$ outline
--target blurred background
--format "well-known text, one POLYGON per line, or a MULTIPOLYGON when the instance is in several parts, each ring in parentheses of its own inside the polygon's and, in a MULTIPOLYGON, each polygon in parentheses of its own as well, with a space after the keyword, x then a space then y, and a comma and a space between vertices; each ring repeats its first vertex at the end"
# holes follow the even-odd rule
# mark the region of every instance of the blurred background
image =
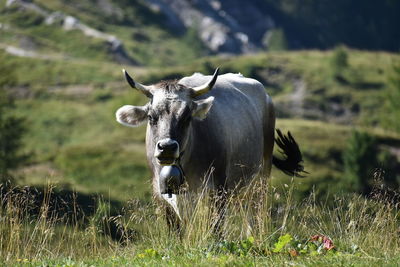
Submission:
MULTIPOLYGON (((295 198, 301 200, 312 192, 323 202, 339 194, 357 193, 367 196, 376 188, 393 192, 398 190, 400 181, 400 1, 392 0, 310 0, 306 1, 294 0, 130 0, 0 0, 0 182, 40 188, 51 182, 62 192, 76 191, 81 196, 102 195, 118 204, 133 198, 148 202, 151 198, 151 177, 146 165, 144 141, 146 127, 130 128, 119 125, 115 120, 115 110, 125 104, 146 104, 146 98, 128 87, 120 70, 125 67, 140 83, 149 84, 164 79, 179 78, 197 72, 211 74, 218 65, 222 72, 239 72, 262 82, 273 99, 277 109, 277 127, 285 131, 290 130, 298 142, 303 152, 308 178, 295 179, 295 198)), ((282 192, 292 180, 274 169, 272 183, 282 192)))

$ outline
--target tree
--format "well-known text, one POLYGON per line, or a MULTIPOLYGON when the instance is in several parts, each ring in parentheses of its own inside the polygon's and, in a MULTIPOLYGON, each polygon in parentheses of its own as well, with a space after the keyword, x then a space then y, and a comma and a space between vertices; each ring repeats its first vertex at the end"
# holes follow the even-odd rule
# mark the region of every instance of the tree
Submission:
POLYGON ((348 54, 344 46, 338 46, 333 50, 333 54, 330 60, 330 63, 332 68, 333 74, 335 78, 341 77, 343 72, 348 66, 348 54))
POLYGON ((354 131, 348 141, 347 147, 343 154, 345 174, 343 183, 348 191, 366 194, 370 193, 371 189, 371 185, 370 181, 374 169, 378 168, 377 157, 378 151, 375 138, 364 132, 354 131))
POLYGON ((12 114, 15 107, 12 97, 7 92, 6 88, 14 84, 16 80, 12 65, 6 63, 5 54, 0 54, 0 73, 0 182, 2 183, 8 180, 11 180, 10 171, 16 168, 26 160, 26 156, 20 154, 20 150, 22 145, 22 138, 25 131, 24 120, 12 114))
POLYGON ((275 29, 270 32, 265 36, 263 42, 265 47, 266 46, 268 50, 269 51, 283 51, 288 50, 288 44, 284 30, 282 28, 279 28, 275 29))
POLYGON ((389 129, 400 132, 400 119, 399 121, 400 113, 400 62, 395 62, 397 63, 393 64, 392 70, 388 77, 388 86, 386 92, 385 99, 386 97, 385 106, 385 115, 383 121, 384 126, 389 129))

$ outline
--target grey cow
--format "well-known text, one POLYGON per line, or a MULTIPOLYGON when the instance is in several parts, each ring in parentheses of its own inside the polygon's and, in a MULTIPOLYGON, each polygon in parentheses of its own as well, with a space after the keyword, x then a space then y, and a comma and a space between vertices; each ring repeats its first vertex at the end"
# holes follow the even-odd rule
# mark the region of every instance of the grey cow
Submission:
MULTIPOLYGON (((302 158, 299 148, 291 135, 285 136, 278 130, 277 144, 285 154, 285 159, 276 158, 272 154, 274 145, 275 117, 273 104, 271 99, 260 82, 237 74, 230 73, 218 76, 218 68, 212 77, 197 73, 177 81, 164 81, 154 85, 146 86, 134 81, 124 69, 126 79, 131 86, 146 95, 150 100, 145 106, 122 106, 116 113, 117 122, 133 128, 147 121, 146 143, 147 159, 153 174, 153 191, 156 198, 162 200, 166 194, 172 195, 176 193, 183 182, 187 183, 189 190, 195 191, 205 183, 211 191, 219 193, 227 192, 247 184, 254 175, 261 171, 269 177, 272 163, 287 174, 300 176, 303 171, 302 158)), ((167 210, 168 217, 172 217, 172 212, 167 210)))

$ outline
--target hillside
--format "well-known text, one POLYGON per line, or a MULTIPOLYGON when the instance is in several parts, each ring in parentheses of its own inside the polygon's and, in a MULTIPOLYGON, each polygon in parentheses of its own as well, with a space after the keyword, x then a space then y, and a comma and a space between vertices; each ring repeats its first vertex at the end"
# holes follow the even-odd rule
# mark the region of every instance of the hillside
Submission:
POLYGON ((347 0, 335 1, 310 1, 306 3, 295 1, 284 1, 254 0, 243 2, 236 0, 221 1, 209 0, 199 1, 177 0, 138 0, 132 1, 116 0, 65 1, 61 0, 8 0, 0 2, 0 48, 12 54, 27 57, 50 59, 84 60, 89 58, 101 61, 112 61, 130 65, 163 66, 184 64, 201 56, 213 54, 238 54, 259 52, 265 50, 306 49, 328 49, 342 44, 358 49, 380 50, 397 52, 400 47, 400 37, 396 26, 400 24, 399 18, 400 4, 395 1, 356 1, 349 4, 347 0))
MULTIPOLYGON (((144 127, 132 128, 123 127, 115 122, 114 114, 117 108, 125 104, 145 104, 146 98, 132 91, 123 79, 119 66, 113 63, 104 63, 100 66, 94 61, 81 62, 38 59, 24 59, 4 54, 5 61, 17 67, 17 85, 9 90, 17 97, 17 115, 25 118, 29 127, 25 139, 25 152, 32 154, 28 165, 17 172, 26 178, 19 183, 42 185, 48 180, 85 193, 102 193, 112 198, 124 201, 131 198, 150 199, 150 174, 145 163, 144 127), (53 75, 41 75, 49 72, 53 75)), ((278 112, 277 127, 291 131, 301 146, 305 159, 305 166, 310 173, 308 178, 297 180, 300 184, 298 193, 305 196, 313 186, 319 193, 341 191, 340 182, 345 180, 342 154, 354 129, 362 129, 377 138, 381 153, 388 153, 389 157, 396 159, 400 146, 400 136, 389 130, 384 122, 392 114, 387 114, 385 105, 380 104, 387 98, 388 82, 392 69, 391 62, 399 60, 399 55, 348 50, 348 65, 338 79, 332 71, 331 62, 334 52, 307 51, 297 52, 277 52, 228 58, 222 57, 211 57, 197 60, 188 65, 165 69, 128 67, 129 72, 146 84, 169 78, 177 78, 196 72, 211 73, 216 66, 220 66, 222 72, 240 72, 247 76, 257 78, 266 85, 266 89, 273 98, 278 112), (338 188, 331 186, 331 181, 338 181, 338 188)), ((287 177, 274 170, 277 183, 289 182, 287 177)))
POLYGON ((189 32, 185 34, 176 34, 168 28, 162 26, 165 21, 163 16, 157 12, 153 11, 145 4, 139 1, 128 5, 124 0, 112 2, 106 0, 97 2, 93 1, 37 1, 9 0, 0 2, 0 47, 7 52, 18 56, 51 60, 59 59, 83 62, 89 59, 103 62, 110 61, 122 64, 137 65, 159 65, 183 63, 197 57, 202 54, 201 45, 197 51, 191 43, 198 38, 189 32), (93 7, 98 5, 98 9, 93 7))

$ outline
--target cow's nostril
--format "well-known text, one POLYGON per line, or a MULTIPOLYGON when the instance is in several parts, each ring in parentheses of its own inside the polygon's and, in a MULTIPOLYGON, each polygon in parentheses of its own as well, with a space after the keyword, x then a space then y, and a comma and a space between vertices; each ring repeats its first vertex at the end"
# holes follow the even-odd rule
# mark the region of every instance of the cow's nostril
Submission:
POLYGON ((160 142, 157 144, 157 148, 161 151, 163 150, 163 147, 160 142))

